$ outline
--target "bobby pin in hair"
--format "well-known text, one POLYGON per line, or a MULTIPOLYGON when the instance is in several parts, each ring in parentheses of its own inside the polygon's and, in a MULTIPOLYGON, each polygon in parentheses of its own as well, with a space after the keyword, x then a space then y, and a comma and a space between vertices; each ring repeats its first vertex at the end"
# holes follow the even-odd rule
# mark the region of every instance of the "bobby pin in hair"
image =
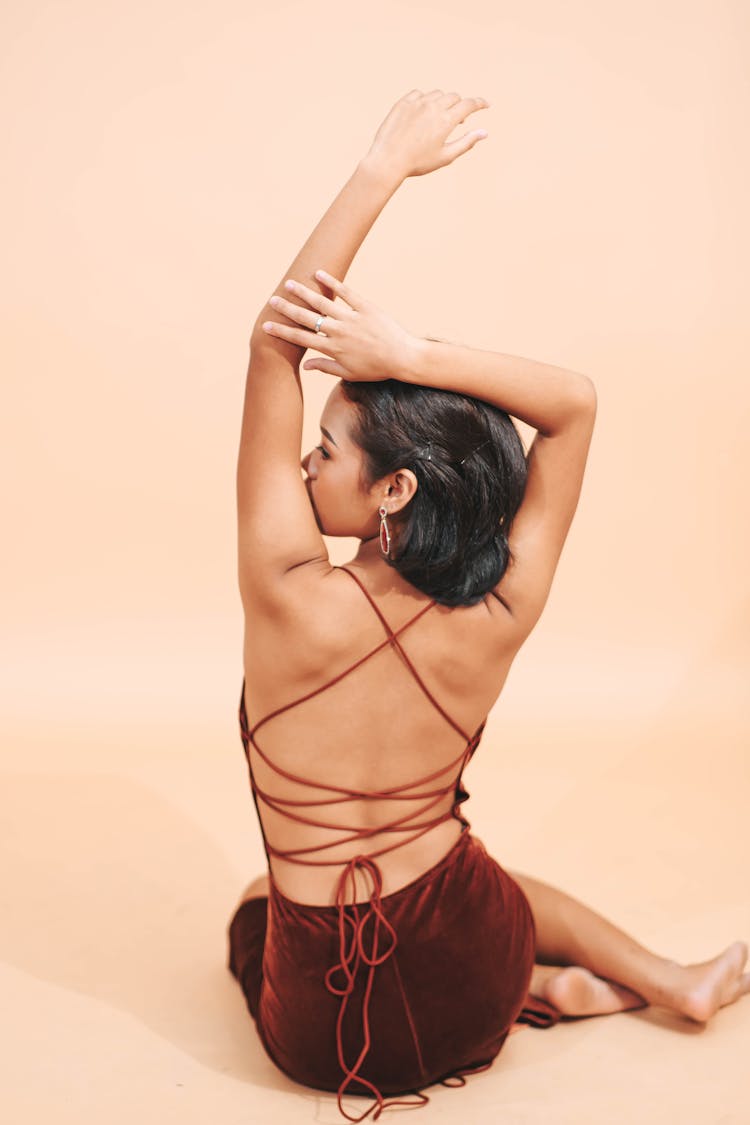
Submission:
POLYGON ((491 443, 491 439, 487 439, 486 441, 477 446, 468 453, 459 463, 463 465, 466 460, 485 446, 491 443))

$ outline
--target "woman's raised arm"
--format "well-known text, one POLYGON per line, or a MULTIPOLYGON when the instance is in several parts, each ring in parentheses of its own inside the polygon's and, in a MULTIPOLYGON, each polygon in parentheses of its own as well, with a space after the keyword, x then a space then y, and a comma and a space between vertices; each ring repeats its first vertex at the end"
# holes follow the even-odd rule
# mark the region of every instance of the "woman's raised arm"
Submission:
MULTIPOLYGON (((507 535, 513 562, 494 590, 501 619, 504 642, 519 647, 542 612, 578 500, 596 415, 597 396, 592 379, 581 373, 513 355, 414 337, 374 304, 337 279, 325 273, 324 280, 346 304, 340 307, 304 286, 296 288, 310 309, 326 316, 327 339, 317 344, 307 328, 272 328, 300 344, 318 347, 325 355, 305 361, 303 368, 323 371, 354 381, 378 380, 385 373, 396 379, 472 396, 487 401, 538 430, 527 456, 528 473, 523 501, 507 535)), ((302 326, 306 319, 289 305, 289 314, 302 326)))
MULTIPOLYGON (((303 407, 298 365, 306 345, 262 330, 264 317, 285 312, 266 303, 252 329, 237 470, 239 581, 243 602, 274 599, 284 573, 304 563, 327 559, 327 553, 300 472, 303 407)), ((310 330, 316 317, 297 305, 283 279, 292 275, 314 286, 317 296, 333 292, 315 277, 316 266, 326 268, 343 277, 375 219, 406 177, 420 175, 449 164, 479 141, 481 133, 473 130, 448 143, 445 137, 470 114, 488 105, 484 98, 465 98, 437 90, 425 95, 414 89, 394 105, 376 133, 372 146, 312 232, 274 293, 286 296, 285 306, 304 318, 310 330)), ((324 330, 315 337, 316 342, 324 338, 324 330)))
POLYGON ((593 381, 582 373, 519 357, 439 342, 418 341, 412 352, 412 370, 403 377, 416 382, 481 397, 537 429, 527 457, 527 480, 523 500, 507 535, 512 562, 494 591, 504 639, 517 650, 534 627, 547 601, 556 569, 578 504, 596 416, 597 396, 593 381))
MULTIPOLYGON (((275 605, 281 591, 281 580, 290 569, 314 560, 327 561, 327 548, 317 523, 301 473, 303 410, 303 398, 298 366, 305 348, 271 337, 258 326, 270 306, 264 306, 252 331, 236 475, 238 530, 238 582, 244 607, 275 605)), ((301 249, 292 268, 309 279, 320 260, 337 262, 342 272, 346 271, 358 247, 399 182, 374 166, 360 163, 301 249)), ((291 296, 281 282, 277 290, 291 296)))

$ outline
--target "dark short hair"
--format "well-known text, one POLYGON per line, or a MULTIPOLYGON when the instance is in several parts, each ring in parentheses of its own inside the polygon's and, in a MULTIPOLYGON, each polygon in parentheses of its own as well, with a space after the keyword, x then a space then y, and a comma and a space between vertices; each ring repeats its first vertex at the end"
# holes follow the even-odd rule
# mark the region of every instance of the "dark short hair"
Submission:
POLYGON ((357 407, 350 437, 364 451, 361 485, 366 491, 381 478, 401 468, 410 468, 417 477, 418 489, 408 503, 388 521, 394 532, 388 564, 410 583, 445 606, 476 605, 498 584, 513 558, 507 541, 510 527, 523 498, 527 473, 525 453, 518 431, 508 413, 474 396, 388 379, 370 382, 341 381, 342 393, 357 407))

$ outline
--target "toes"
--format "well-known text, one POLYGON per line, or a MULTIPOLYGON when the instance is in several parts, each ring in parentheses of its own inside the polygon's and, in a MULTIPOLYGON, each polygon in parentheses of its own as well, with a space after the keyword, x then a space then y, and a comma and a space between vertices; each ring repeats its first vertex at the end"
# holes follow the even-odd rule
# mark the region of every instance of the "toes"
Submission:
POLYGON ((748 953, 748 945, 743 941, 739 940, 731 944, 726 952, 733 951, 738 959, 738 969, 741 969, 747 961, 748 953))
POLYGON ((725 1003, 732 1003, 737 1000, 742 996, 750 992, 750 972, 746 972, 735 982, 729 1000, 725 1003))

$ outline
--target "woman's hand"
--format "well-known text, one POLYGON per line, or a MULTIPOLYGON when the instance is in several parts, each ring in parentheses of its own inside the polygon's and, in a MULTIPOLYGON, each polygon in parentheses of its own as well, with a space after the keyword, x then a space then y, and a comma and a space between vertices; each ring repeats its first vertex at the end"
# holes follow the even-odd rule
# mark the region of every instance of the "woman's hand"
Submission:
POLYGON ((284 285, 294 296, 303 300, 307 305, 299 305, 276 295, 269 300, 272 306, 301 328, 266 321, 262 327, 268 333, 303 347, 323 352, 324 356, 306 360, 302 365, 303 370, 317 370, 335 375, 350 381, 376 381, 400 377, 407 372, 420 342, 376 306, 324 271, 318 270, 315 276, 346 304, 340 305, 301 283, 288 278, 284 285), (323 318, 318 333, 314 328, 319 316, 323 318))
POLYGON ((489 106, 489 102, 483 97, 461 98, 458 93, 446 93, 438 89, 426 94, 413 89, 395 104, 379 128, 363 163, 379 167, 400 181, 410 176, 419 176, 447 165, 472 147, 487 134, 483 129, 470 131, 447 143, 445 138, 472 113, 489 106))

